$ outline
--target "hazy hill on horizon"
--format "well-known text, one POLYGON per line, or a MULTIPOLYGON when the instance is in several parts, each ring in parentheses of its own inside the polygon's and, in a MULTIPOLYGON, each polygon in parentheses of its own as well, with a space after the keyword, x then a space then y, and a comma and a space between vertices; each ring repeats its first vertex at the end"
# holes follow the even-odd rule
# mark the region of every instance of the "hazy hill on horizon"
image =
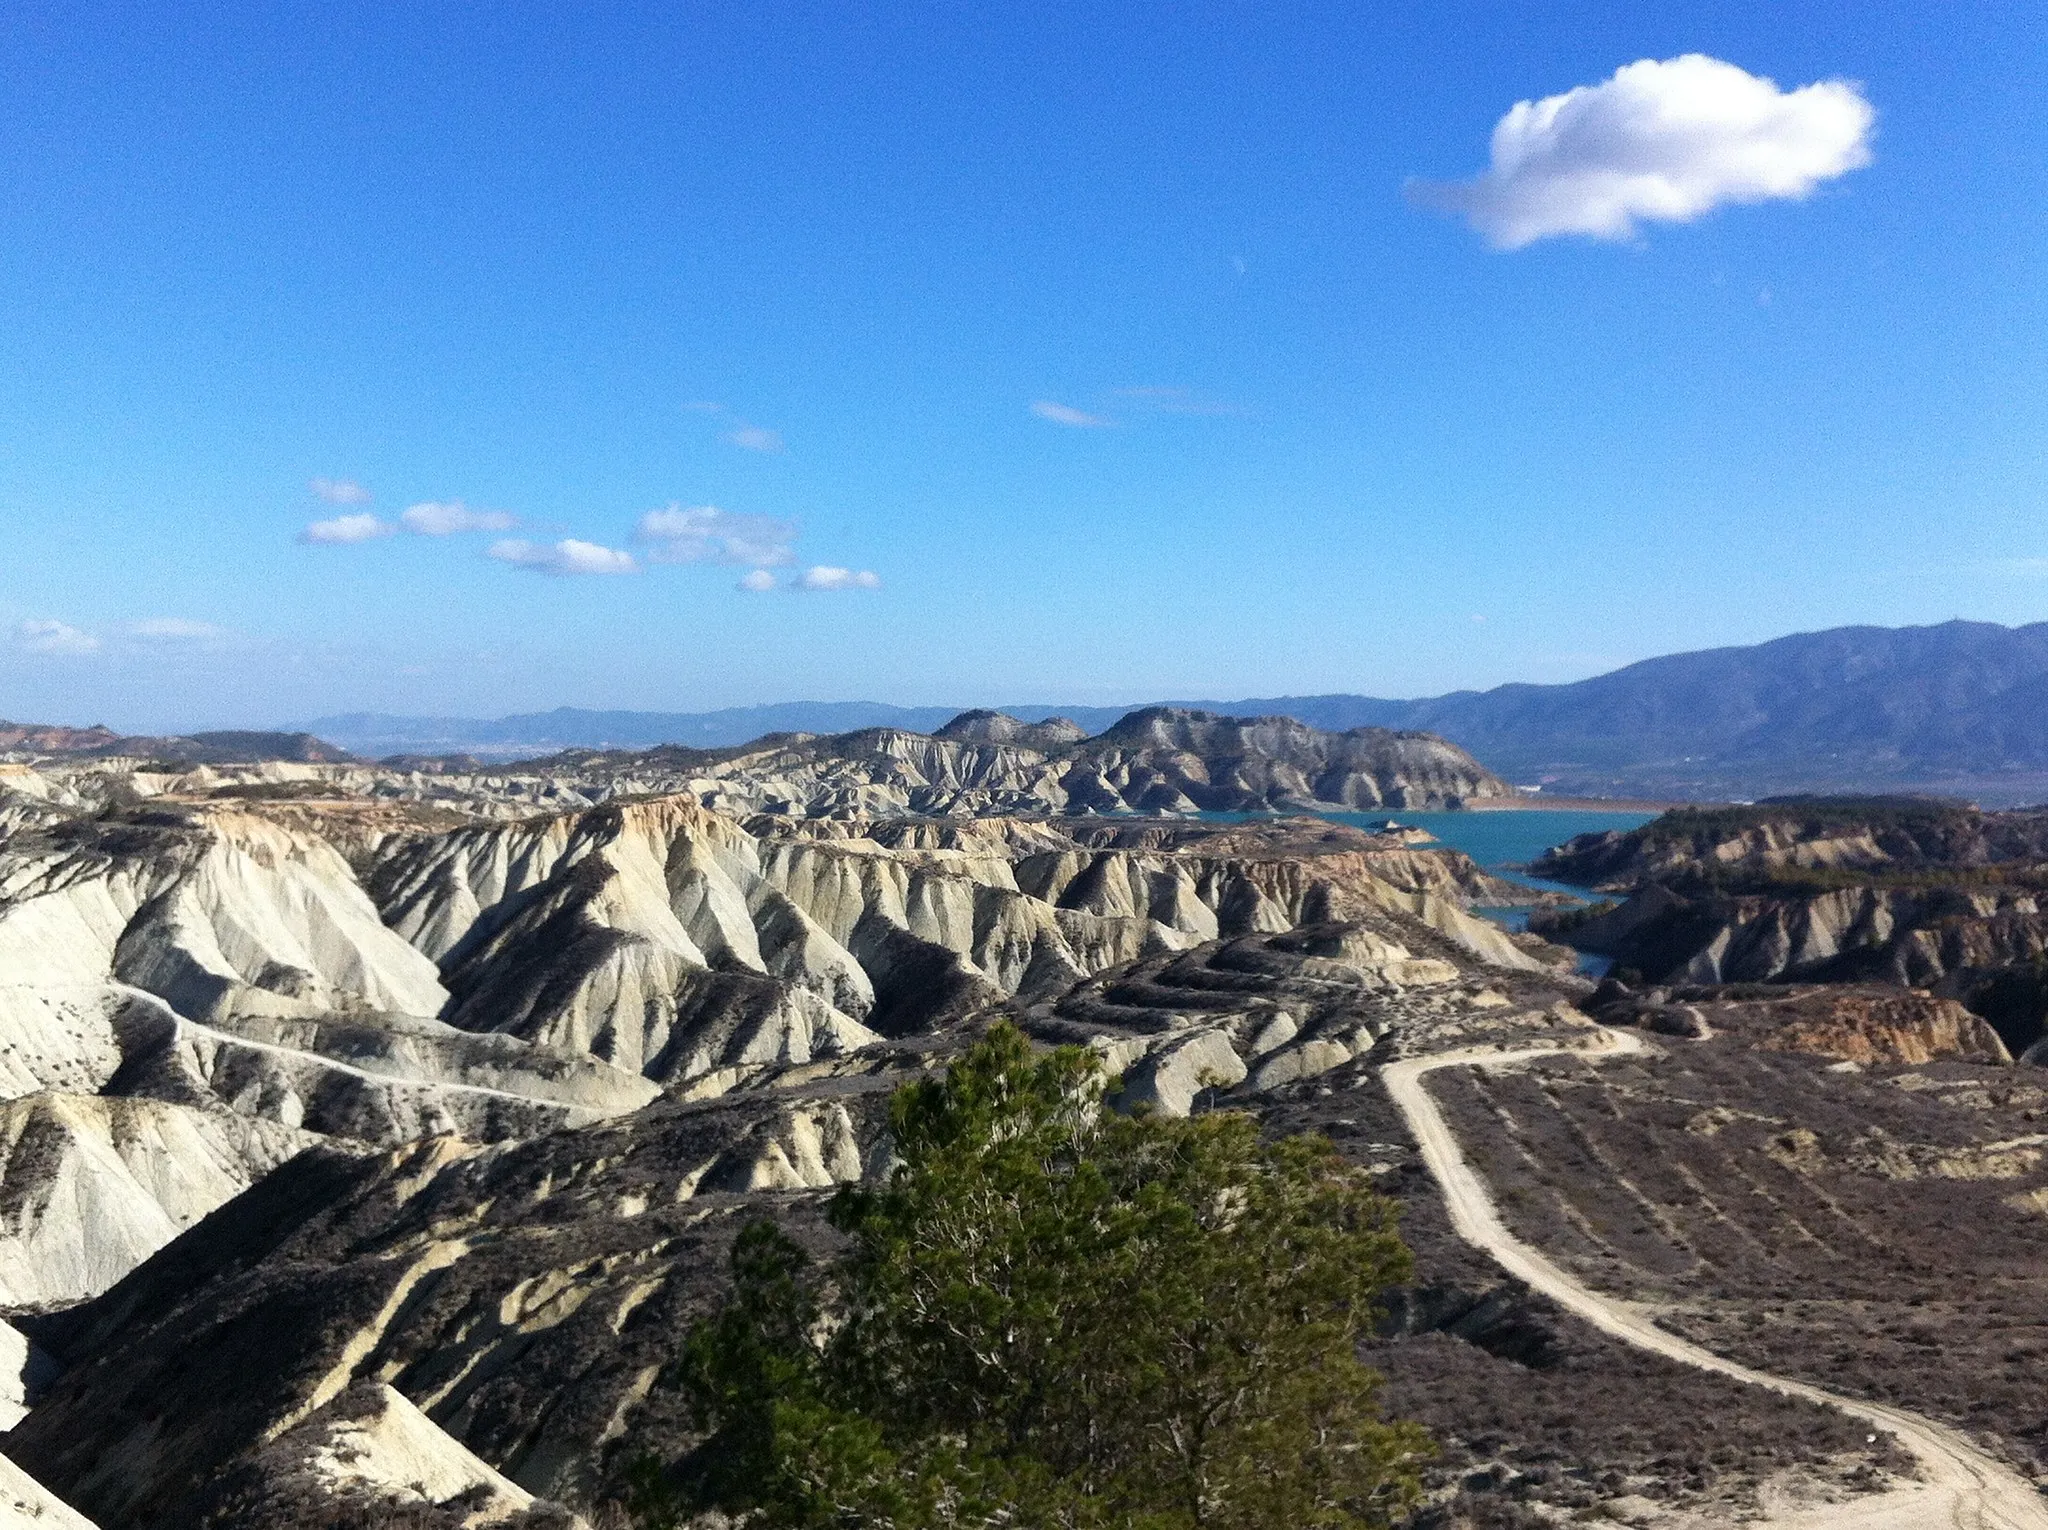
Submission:
MULTIPOLYGON (((1094 735, 1145 705, 1165 705, 1239 717, 1284 715, 1331 733, 1367 726, 1433 732, 1460 746, 1498 772, 1559 794, 1724 799, 1813 790, 1933 790, 2009 803, 2048 797, 2048 622, 2019 627, 1959 621, 1922 628, 1849 627, 1645 660, 1587 680, 1557 685, 1520 684, 1407 700, 1345 694, 1139 703, 1132 706, 1008 705, 999 710, 1029 723, 1063 715, 1094 735)), ((728 747, 776 732, 840 733, 877 726, 936 733, 961 709, 855 702, 791 702, 684 714, 567 708, 491 719, 355 713, 316 718, 302 728, 362 755, 466 753, 499 760, 569 748, 728 747)))

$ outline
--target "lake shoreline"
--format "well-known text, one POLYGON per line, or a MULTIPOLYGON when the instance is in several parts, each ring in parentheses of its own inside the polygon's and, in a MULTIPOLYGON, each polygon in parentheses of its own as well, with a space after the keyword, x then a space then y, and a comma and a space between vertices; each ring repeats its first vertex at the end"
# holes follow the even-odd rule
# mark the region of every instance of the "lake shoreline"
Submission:
MULTIPOLYGON (((1461 799, 1458 807, 1450 811, 1481 813, 1516 812, 1608 812, 1622 814, 1658 814, 1678 808, 1714 806, 1718 804, 1642 799, 1555 797, 1540 795, 1528 795, 1509 798, 1477 798, 1461 799)), ((1400 810, 1388 809, 1390 815, 1400 810)))

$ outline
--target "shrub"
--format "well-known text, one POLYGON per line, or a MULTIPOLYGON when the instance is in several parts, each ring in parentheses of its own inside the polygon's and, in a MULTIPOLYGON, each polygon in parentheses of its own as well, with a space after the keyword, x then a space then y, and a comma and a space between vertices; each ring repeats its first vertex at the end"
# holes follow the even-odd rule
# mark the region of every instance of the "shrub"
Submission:
POLYGON ((1427 1442, 1416 1428, 1380 1418, 1377 1375, 1357 1358, 1380 1292, 1410 1273, 1391 1205, 1318 1136, 1262 1142, 1251 1118, 1226 1111, 1185 1120, 1119 1116, 1103 1108, 1105 1081, 1093 1053, 1072 1047, 1035 1057, 1022 1033, 1003 1025, 938 1077, 899 1089, 890 1112, 900 1164, 880 1188, 842 1191, 831 1213, 851 1248, 823 1269, 769 1224, 751 1226, 733 1252, 734 1289, 722 1310, 689 1333, 679 1369, 705 1439, 668 1470, 642 1469, 638 1505, 643 1525, 667 1527, 708 1508, 778 1527, 1216 1527, 1220 1530, 1384 1526, 1416 1503, 1427 1442))

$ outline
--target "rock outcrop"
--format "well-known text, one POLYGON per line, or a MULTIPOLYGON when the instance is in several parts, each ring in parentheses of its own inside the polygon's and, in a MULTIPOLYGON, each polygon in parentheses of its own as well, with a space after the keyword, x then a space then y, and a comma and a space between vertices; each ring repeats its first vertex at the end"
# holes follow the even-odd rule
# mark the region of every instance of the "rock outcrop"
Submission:
POLYGON ((1044 753, 1051 753, 1080 743, 1089 736, 1085 728, 1064 717, 1052 717, 1037 723, 1028 723, 1003 713, 987 710, 972 710, 960 714, 937 730, 934 736, 941 739, 1017 745, 1044 753))
POLYGON ((1627 894, 1625 901, 1594 913, 1540 911, 1531 926, 1602 954, 1651 983, 1881 983, 1966 1000, 1994 1024, 2007 1051, 2023 1055, 2041 1040, 2048 1015, 2048 919, 2048 812, 1987 813, 1945 803, 1849 799, 1678 811, 1629 833, 1582 836, 1539 861, 1537 872, 1627 894))
POLYGON ((1865 1064, 1922 1064, 1946 1058, 1999 1065, 2013 1060, 1992 1026, 1957 1002, 1919 991, 1872 985, 1686 985, 1650 988, 1637 994, 1610 980, 1587 1007, 1602 1023, 1637 1026, 1665 1034, 1700 1039, 1727 1033, 1760 1050, 1796 1052, 1865 1064))
POLYGON ((1607 891, 1626 891, 1653 880, 1731 888, 1758 888, 1777 883, 1851 879, 1857 875, 2030 866, 2048 861, 2048 811, 1983 812, 1963 804, 1923 799, 1815 798, 1732 807, 1679 809, 1635 829, 1582 835, 1547 853, 1531 868, 1536 874, 1607 891))
POLYGON ((1872 980, 1926 988, 2038 959, 2048 952, 2048 924, 2037 893, 2023 888, 1988 889, 1855 887, 1808 893, 1685 896, 1653 882, 1612 911, 1569 929, 1574 944, 1609 955, 1654 981, 1725 982, 1872 980))

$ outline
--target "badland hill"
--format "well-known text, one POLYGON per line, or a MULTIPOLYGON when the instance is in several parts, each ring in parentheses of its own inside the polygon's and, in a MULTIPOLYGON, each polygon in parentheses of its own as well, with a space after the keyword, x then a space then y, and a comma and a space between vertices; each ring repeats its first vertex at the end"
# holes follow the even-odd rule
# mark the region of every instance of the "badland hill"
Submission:
POLYGON ((2041 1078, 1946 1000, 1856 988, 1661 996, 1617 1009, 1559 946, 1483 917, 1526 896, 1453 851, 1269 810, 1277 805, 1441 804, 1499 781, 1440 739, 1152 709, 1094 735, 982 713, 940 730, 768 739, 738 750, 575 753, 517 767, 278 760, 243 765, 51 751, 0 766, 0 1426, 0 1508, 74 1530, 617 1525, 637 1461, 692 1448, 691 1410, 670 1363, 689 1324, 719 1298, 737 1230, 763 1216, 823 1252, 830 1194, 891 1172, 889 1097, 1007 1019, 1039 1043, 1090 1046, 1119 1079, 1118 1109, 1253 1111, 1274 1131, 1316 1130, 1400 1204, 1417 1265, 1366 1347, 1392 1408, 1440 1440, 1419 1530, 1665 1513, 1724 1523, 1826 1498, 1923 1508, 1912 1474, 1950 1468, 1845 1415, 1623 1340, 1508 1274, 1455 1230, 1419 1127, 1385 1082, 1390 1063, 1440 1065, 1450 1128, 1501 1191, 1504 1223, 1587 1292, 1618 1291, 1750 1366, 1938 1419, 1996 1472, 2043 1474, 2040 1370, 2008 1359, 2048 1340, 2038 1239, 2048 1192, 2041 1078), (1650 1041, 1606 1059, 1589 1010, 1650 1041), (1245 823, 1185 817, 1209 807, 1260 809, 1245 823))

